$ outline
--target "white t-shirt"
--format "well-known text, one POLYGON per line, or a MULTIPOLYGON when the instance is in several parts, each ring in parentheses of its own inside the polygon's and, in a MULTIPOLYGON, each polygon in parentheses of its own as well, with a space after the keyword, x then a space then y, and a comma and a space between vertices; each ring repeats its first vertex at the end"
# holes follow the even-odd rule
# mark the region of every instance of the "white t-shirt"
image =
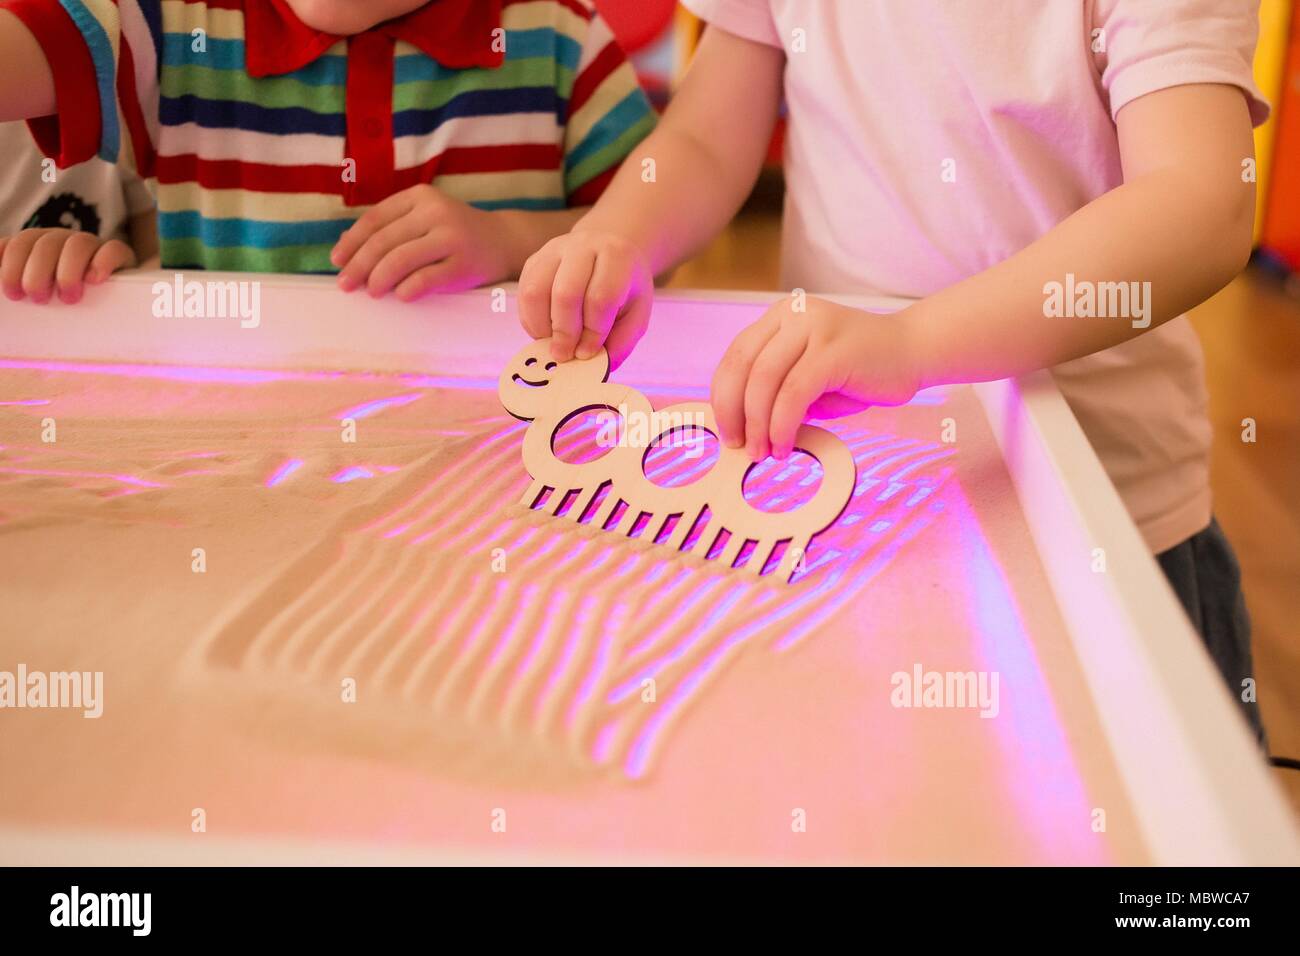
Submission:
POLYGON ((62 227, 95 233, 103 240, 115 238, 128 241, 128 220, 153 208, 154 200, 144 182, 133 173, 96 158, 60 171, 38 151, 25 122, 7 122, 0 124, 0 235, 10 236, 27 227, 62 227))
MULTIPOLYGON (((786 51, 784 89, 789 118, 785 161, 787 192, 783 233, 783 285, 815 292, 924 297, 1005 260, 1081 207, 1123 182, 1114 115, 1129 101, 1160 89, 1192 83, 1233 84, 1245 91, 1256 124, 1268 111, 1253 84, 1252 60, 1257 31, 1257 0, 684 0, 684 4, 717 28, 786 51)), ((1185 316, 1125 344, 1054 369, 1055 377, 1152 550, 1165 550, 1204 528, 1210 520, 1208 463, 1210 436, 1200 346, 1185 316)))

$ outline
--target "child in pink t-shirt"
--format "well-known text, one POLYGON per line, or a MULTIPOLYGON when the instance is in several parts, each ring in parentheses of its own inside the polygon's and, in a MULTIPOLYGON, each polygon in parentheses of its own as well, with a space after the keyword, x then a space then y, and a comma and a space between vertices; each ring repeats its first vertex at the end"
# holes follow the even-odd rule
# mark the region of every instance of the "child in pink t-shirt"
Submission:
MULTIPOLYGON (((1251 77, 1258 4, 1245 0, 685 0, 709 25, 690 70, 657 131, 643 142, 589 214, 530 258, 520 279, 520 318, 532 336, 554 336, 556 359, 588 355, 603 343, 619 363, 646 330, 655 276, 700 249, 736 212, 757 177, 782 99, 789 109, 782 282, 805 292, 893 295, 916 300, 894 316, 876 316, 814 297, 783 300, 735 340, 714 375, 712 401, 723 441, 756 457, 788 455, 800 422, 905 401, 928 385, 991 380, 1049 367, 1236 696, 1251 673, 1249 634, 1235 558, 1212 517, 1208 476, 1209 430, 1199 344, 1184 314, 1236 276, 1249 258, 1255 202, 1252 127, 1268 115, 1251 77)), ((1258 731, 1254 702, 1242 706, 1258 731)))

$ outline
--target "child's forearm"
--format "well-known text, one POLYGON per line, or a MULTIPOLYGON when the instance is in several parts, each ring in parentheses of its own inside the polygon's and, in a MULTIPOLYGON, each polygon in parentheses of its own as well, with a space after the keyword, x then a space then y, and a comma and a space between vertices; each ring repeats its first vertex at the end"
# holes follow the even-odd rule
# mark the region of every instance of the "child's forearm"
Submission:
MULTIPOLYGON (((1243 161, 1252 157, 1249 122, 1240 93, 1229 87, 1201 87, 1219 92, 1197 108, 1204 135, 1214 142, 1197 156, 1197 144, 1187 145, 1192 155, 1184 159, 1125 154, 1126 182, 1076 212, 1030 246, 1000 264, 925 299, 907 310, 918 324, 917 355, 922 385, 992 380, 1062 363, 1124 342, 1179 315, 1213 295, 1244 267, 1250 253, 1255 197, 1254 183, 1243 175, 1243 161)), ((1145 132, 1130 139, 1155 139, 1155 132, 1145 132)), ((1142 113, 1156 109, 1157 102, 1143 104, 1142 113)))
POLYGON ((702 248, 731 219, 747 197, 759 173, 777 117, 784 55, 780 50, 742 39, 720 30, 707 30, 691 67, 657 129, 631 153, 592 211, 580 221, 575 231, 597 230, 622 236, 642 251, 655 275, 662 273, 702 248))
POLYGON ((1213 295, 1241 270, 1249 255, 1254 193, 1244 190, 1237 209, 1205 208, 1188 200, 1196 183, 1172 174, 1126 184, 1093 202, 1026 249, 997 266, 926 299, 911 308, 922 327, 925 384, 992 380, 1059 364, 1121 343, 1177 316, 1213 295))
POLYGON ((679 130, 669 128, 657 131, 631 154, 600 200, 576 227, 576 231, 593 230, 620 235, 641 250, 655 275, 660 275, 701 250, 738 211, 753 186, 758 169, 732 172, 714 154, 713 149, 679 130), (655 181, 645 182, 642 177, 643 161, 653 160, 655 181))
POLYGON ((55 87, 52 73, 45 56, 35 38, 19 18, 0 5, 0 62, 3 66, 0 75, 0 121, 22 120, 53 114, 56 110, 55 87))

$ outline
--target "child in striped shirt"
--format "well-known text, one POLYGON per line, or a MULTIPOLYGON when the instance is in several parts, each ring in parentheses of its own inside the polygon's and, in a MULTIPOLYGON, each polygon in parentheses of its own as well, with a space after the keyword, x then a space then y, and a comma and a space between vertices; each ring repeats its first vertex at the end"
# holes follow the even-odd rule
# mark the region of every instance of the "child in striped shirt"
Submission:
MULTIPOLYGON (((0 60, 9 66, 0 85, 0 119, 26 119, 38 145, 63 168, 97 156, 157 182, 162 267, 275 272, 338 272, 340 287, 408 298, 514 278, 531 252, 569 228, 602 191, 624 157, 653 126, 653 113, 613 36, 586 0, 193 0, 4 0, 0 5, 0 60)), ((0 259, 0 281, 7 296, 78 297, 83 270, 64 262, 68 237, 30 229, 9 240, 0 259)))

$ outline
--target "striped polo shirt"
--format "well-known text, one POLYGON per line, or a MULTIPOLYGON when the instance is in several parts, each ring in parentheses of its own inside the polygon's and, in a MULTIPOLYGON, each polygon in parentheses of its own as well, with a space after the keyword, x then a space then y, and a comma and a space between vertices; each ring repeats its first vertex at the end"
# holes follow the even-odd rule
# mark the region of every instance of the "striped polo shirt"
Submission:
POLYGON ((268 272, 335 272, 327 256, 339 236, 367 207, 402 189, 424 182, 481 209, 551 210, 592 203, 630 150, 650 131, 655 117, 612 33, 586 0, 434 0, 407 15, 351 37, 336 37, 305 26, 282 0, 6 0, 41 44, 54 74, 58 114, 29 122, 38 144, 63 167, 97 156, 157 180, 162 266, 268 272))

